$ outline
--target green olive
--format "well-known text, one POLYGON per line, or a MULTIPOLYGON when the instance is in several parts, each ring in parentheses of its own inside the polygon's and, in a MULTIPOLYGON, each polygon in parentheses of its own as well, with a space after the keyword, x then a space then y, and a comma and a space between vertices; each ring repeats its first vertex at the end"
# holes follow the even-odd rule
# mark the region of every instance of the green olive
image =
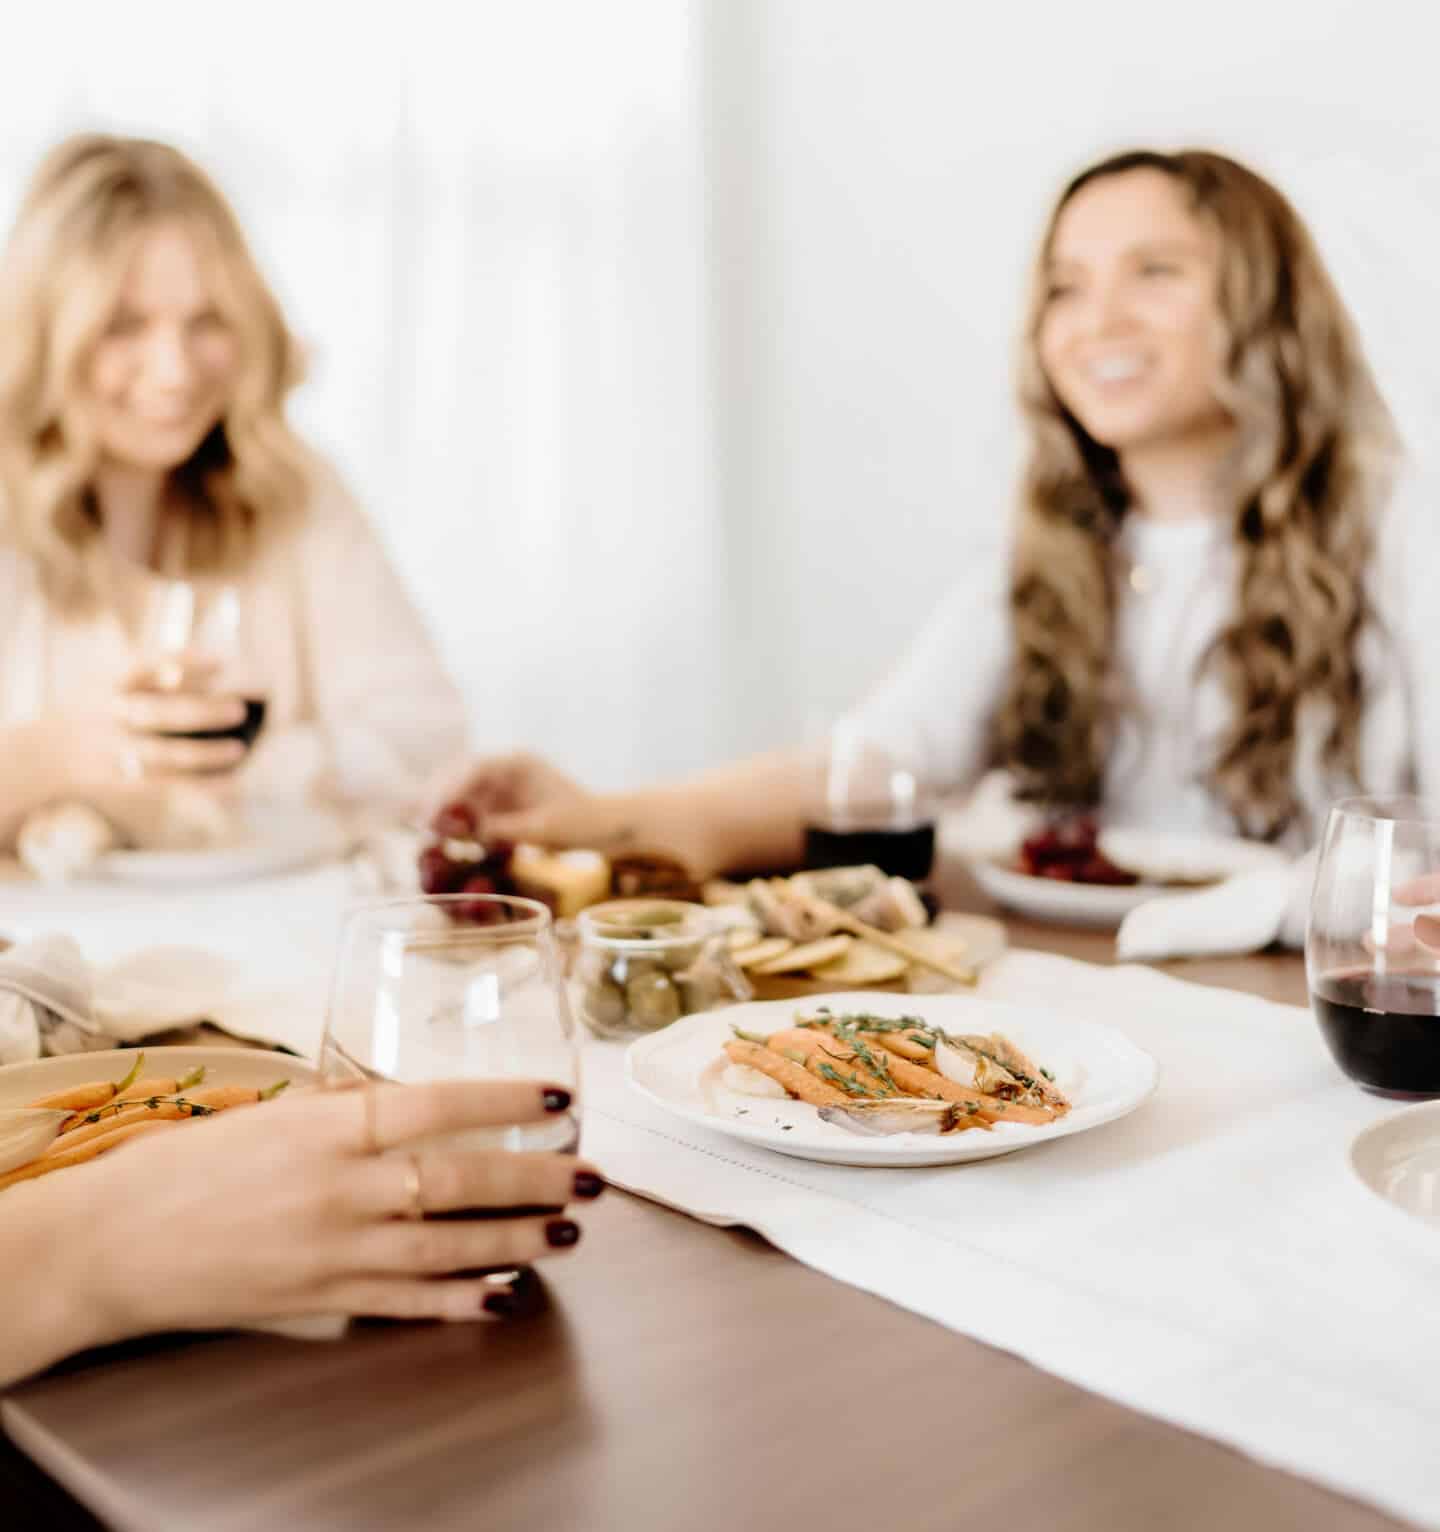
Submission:
POLYGON ((678 989, 668 976, 659 972, 650 972, 630 978, 625 987, 625 996, 632 1020, 638 1025, 651 1030, 666 1026, 678 1019, 682 1012, 681 998, 678 989))
POLYGON ((628 1013, 625 993, 609 979, 603 977, 586 986, 583 992, 583 1007, 588 1023, 596 1030, 611 1031, 623 1028, 626 1022, 628 1013))

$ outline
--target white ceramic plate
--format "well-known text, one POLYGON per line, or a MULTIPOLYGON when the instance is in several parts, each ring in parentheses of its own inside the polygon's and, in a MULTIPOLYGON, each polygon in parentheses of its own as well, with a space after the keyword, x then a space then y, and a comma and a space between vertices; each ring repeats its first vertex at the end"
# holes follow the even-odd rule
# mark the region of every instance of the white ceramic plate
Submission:
POLYGON ((1118 827, 1100 832, 1099 848, 1118 864, 1142 873, 1146 880, 1132 886, 1115 886, 1074 883, 1025 874, 992 859, 975 859, 970 865, 973 876, 990 898, 1016 912, 1037 920, 1104 928, 1114 928, 1135 908, 1153 898, 1189 891, 1165 880, 1180 880, 1193 885, 1213 885, 1262 868, 1285 865, 1289 858, 1273 847, 1232 837, 1118 827))
POLYGON ((107 853, 96 862, 93 876, 109 881, 161 886, 237 881, 283 872, 344 855, 351 838, 337 819, 321 810, 300 805, 270 804, 249 807, 243 834, 233 843, 207 850, 120 850, 107 853))
MULTIPOLYGON (((315 1082, 316 1069, 304 1060, 283 1053, 239 1047, 174 1045, 144 1048, 143 1074, 150 1076, 183 1076, 197 1066, 205 1066, 204 1085, 252 1086, 260 1090, 287 1079, 295 1087, 315 1082)), ((138 1049, 123 1049, 73 1054, 0 1067, 0 1108, 20 1107, 39 1097, 95 1080, 121 1080, 135 1063, 138 1049)))
POLYGON ((1412 1230, 1432 1236, 1434 1252, 1440 1257, 1440 1100, 1406 1108, 1367 1127, 1352 1140, 1349 1153, 1350 1166, 1362 1185, 1403 1218, 1412 1230))
POLYGON ((1042 1011, 1005 1005, 966 995, 907 996, 865 992, 825 996, 821 1002, 791 1000, 751 1003, 689 1017, 631 1044, 625 1061, 630 1086, 674 1115, 744 1141, 794 1157, 844 1165, 904 1167, 948 1164, 999 1156, 1096 1127, 1132 1112, 1154 1091, 1159 1073, 1154 1059, 1112 1029, 1042 1011), (812 1011, 819 1002, 837 1013, 856 1008, 887 1016, 917 1015, 947 1031, 967 1033, 1002 1032, 1051 1072, 1072 1101, 1072 1110, 1054 1123, 1040 1127, 1009 1123, 947 1135, 866 1136, 820 1120, 815 1109, 801 1102, 745 1096, 726 1089, 719 1081, 732 1025, 764 1035, 791 1026, 797 1011, 812 1011))

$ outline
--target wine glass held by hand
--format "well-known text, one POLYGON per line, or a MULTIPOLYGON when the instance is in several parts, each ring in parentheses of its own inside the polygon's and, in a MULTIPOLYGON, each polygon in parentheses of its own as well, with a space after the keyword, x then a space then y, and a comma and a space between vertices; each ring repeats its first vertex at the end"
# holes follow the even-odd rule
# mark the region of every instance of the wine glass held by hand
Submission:
POLYGON ((219 773, 232 769, 244 759, 261 732, 266 712, 264 689, 249 630, 249 605, 238 583, 175 577, 166 580, 145 633, 141 662, 116 701, 117 716, 130 733, 137 767, 159 775, 168 772, 219 773))
MULTIPOLYGON (((321 1053, 322 1074, 332 1083, 450 1079, 546 1082, 548 1113, 543 1117, 446 1134, 437 1145, 492 1154, 574 1154, 580 1138, 578 1046, 549 911, 535 900, 469 896, 397 899, 358 908, 345 920, 321 1053)), ((427 1216, 491 1218, 490 1209, 427 1209, 427 1216)))

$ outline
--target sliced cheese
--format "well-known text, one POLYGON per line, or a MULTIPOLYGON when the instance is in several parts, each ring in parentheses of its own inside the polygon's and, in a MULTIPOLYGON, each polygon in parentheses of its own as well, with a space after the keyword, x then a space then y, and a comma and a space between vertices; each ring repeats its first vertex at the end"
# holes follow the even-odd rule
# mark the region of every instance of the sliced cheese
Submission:
POLYGON ((571 918, 590 905, 607 899, 610 893, 611 871, 609 860, 598 852, 586 850, 547 851, 531 846, 520 845, 516 848, 511 865, 511 874, 523 892, 528 887, 548 893, 554 901, 556 915, 561 918, 571 918))

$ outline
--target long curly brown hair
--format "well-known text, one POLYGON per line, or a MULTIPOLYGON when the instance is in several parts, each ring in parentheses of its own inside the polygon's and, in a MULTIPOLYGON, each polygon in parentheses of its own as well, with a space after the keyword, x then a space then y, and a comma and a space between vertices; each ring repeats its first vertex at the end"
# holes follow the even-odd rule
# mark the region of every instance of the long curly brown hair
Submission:
POLYGON ((1131 501, 1119 457, 1087 433, 1059 401, 1040 364, 1038 336, 1046 304, 1048 255, 1060 213, 1081 189, 1100 178, 1143 169, 1160 171, 1184 187, 1197 214, 1218 229, 1222 248, 1218 303, 1227 338, 1218 398, 1237 425, 1233 534, 1239 555, 1233 617, 1201 664, 1218 675, 1231 704, 1230 721, 1205 769, 1212 788, 1246 834, 1273 840, 1301 814, 1295 780, 1297 718, 1313 706, 1328 720, 1320 762, 1337 784, 1356 781, 1363 684, 1358 639, 1371 616, 1362 582, 1397 446, 1388 411, 1362 354, 1356 331, 1298 214, 1274 186, 1228 157, 1195 149, 1172 154, 1144 151, 1121 154, 1085 169, 1061 193, 1042 242, 1024 331, 1020 397, 1030 437, 1011 578, 1012 669, 995 725, 996 757, 1014 771, 1025 796, 1056 806, 1095 805, 1101 798, 1105 762, 1122 702, 1113 684, 1112 651, 1118 588, 1114 540, 1131 501))

